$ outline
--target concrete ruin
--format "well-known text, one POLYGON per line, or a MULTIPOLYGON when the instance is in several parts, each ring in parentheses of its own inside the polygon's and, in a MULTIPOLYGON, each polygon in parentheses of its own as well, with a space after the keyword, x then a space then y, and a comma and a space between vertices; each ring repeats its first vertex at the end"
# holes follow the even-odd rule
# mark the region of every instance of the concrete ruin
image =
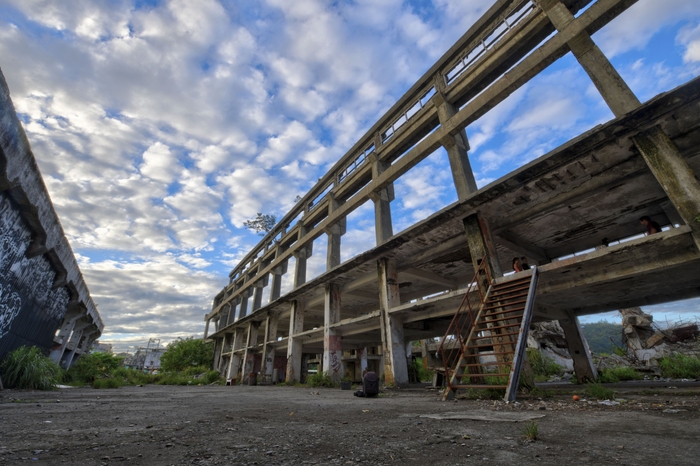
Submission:
MULTIPOLYGON (((700 171, 700 78, 641 104, 590 36, 634 4, 635 0, 498 0, 332 168, 232 270, 229 284, 215 297, 203 336, 217 342, 213 366, 228 378, 240 380, 255 372, 264 380, 300 381, 310 363, 316 362, 336 382, 345 375, 354 378, 367 366, 381 373, 389 386, 407 383, 407 351, 411 341, 434 338, 456 342, 464 336, 447 330, 463 310, 459 303, 473 299, 480 311, 488 306, 479 285, 482 269, 488 290, 531 275, 533 284, 525 306, 533 322, 556 321, 562 327, 578 380, 594 380, 598 376, 577 318, 583 315, 700 296, 700 222, 700 185, 695 174, 700 171), (468 159, 469 143, 464 129, 569 51, 573 53, 616 117, 598 126, 478 190, 468 159), (400 232, 394 233, 391 212, 395 182, 441 146, 447 151, 458 201, 400 232), (341 263, 341 241, 349 214, 370 200, 374 204, 376 246, 341 263), (306 265, 316 238, 327 237, 326 272, 307 281, 306 265), (532 270, 505 276, 513 256, 526 256, 536 265, 537 281, 532 270), (665 228, 661 233, 643 237, 639 217, 649 216, 665 228), (291 272, 294 288, 281 296, 281 279, 291 272)), ((529 326, 524 319, 513 332, 517 336, 510 346, 520 348, 529 326)), ((511 374, 518 374, 523 351, 515 350, 511 374)), ((500 337, 486 323, 476 338, 500 337)))
POLYGON ((89 292, 54 208, 26 136, 12 104, 6 81, 0 71, 0 360, 9 352, 23 345, 39 347, 50 353, 52 360, 67 368, 81 355, 89 351, 93 342, 101 335, 104 325, 89 292))

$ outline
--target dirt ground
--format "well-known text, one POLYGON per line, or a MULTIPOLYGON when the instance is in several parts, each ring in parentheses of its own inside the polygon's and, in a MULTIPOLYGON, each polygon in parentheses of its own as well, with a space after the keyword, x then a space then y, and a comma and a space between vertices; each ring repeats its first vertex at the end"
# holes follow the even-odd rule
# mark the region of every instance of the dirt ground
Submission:
POLYGON ((63 389, 50 392, 7 390, 0 392, 0 464, 109 465, 118 462, 149 465, 192 464, 282 465, 369 464, 375 465, 536 464, 563 464, 698 465, 700 454, 700 393, 698 389, 618 390, 620 405, 607 406, 585 400, 573 402, 570 389, 544 400, 521 397, 515 405, 493 400, 464 400, 441 402, 437 392, 421 388, 385 391, 378 399, 355 398, 350 391, 293 387, 147 386, 105 390, 63 389), (528 422, 501 422, 463 419, 450 421, 419 416, 449 412, 474 415, 538 416, 538 440, 527 441, 522 432, 528 422))

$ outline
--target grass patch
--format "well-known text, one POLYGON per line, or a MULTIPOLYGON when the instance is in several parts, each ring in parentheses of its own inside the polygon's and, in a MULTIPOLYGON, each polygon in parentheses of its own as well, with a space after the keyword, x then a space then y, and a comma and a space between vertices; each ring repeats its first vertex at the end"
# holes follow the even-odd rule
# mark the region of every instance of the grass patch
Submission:
POLYGON ((56 387, 63 377, 63 370, 46 356, 36 347, 23 346, 13 351, 6 356, 0 365, 0 371, 2 375, 3 384, 8 388, 27 389, 50 390, 56 387))
POLYGON ((615 393, 613 390, 603 386, 599 383, 588 383, 586 387, 585 391, 588 396, 600 400, 613 400, 615 397, 615 393))
POLYGON ((538 440, 538 425, 535 421, 531 421, 525 425, 521 430, 522 435, 528 440, 533 441, 538 440))
POLYGON ((619 367, 615 368, 602 369, 598 381, 601 383, 614 383, 622 381, 635 380, 639 380, 643 379, 643 375, 630 367, 619 367))
POLYGON ((652 396, 661 394, 662 393, 661 390, 655 389, 645 389, 641 391, 642 396, 643 395, 652 396))
POLYGON ((544 379, 543 381, 554 375, 560 375, 564 373, 564 368, 545 356, 536 348, 527 348, 527 353, 529 361, 536 379, 544 379))
POLYGON ((113 389, 118 388, 124 386, 124 382, 119 378, 111 377, 106 378, 96 379, 91 386, 95 389, 113 389))
POLYGON ((318 387, 337 388, 339 385, 333 382, 330 377, 327 373, 317 373, 307 378, 307 385, 314 388, 318 387))
POLYGON ((677 378, 683 378, 694 379, 700 377, 700 358, 694 356, 690 356, 682 354, 673 354, 673 355, 663 358, 659 362, 659 366, 664 377, 677 378))
POLYGON ((460 389, 459 399, 464 399, 473 400, 490 399, 496 400, 503 399, 505 393, 505 389, 472 389, 470 388, 463 391, 460 389))
POLYGON ((544 389, 538 387, 534 387, 530 392, 529 395, 533 397, 542 398, 551 398, 555 395, 553 395, 553 391, 544 389))

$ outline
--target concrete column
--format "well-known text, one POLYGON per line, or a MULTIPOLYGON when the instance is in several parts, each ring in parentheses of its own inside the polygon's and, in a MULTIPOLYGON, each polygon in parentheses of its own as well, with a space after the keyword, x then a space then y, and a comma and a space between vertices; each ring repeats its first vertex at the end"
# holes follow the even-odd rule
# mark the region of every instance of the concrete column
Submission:
MULTIPOLYGON (((341 237, 346 233, 346 219, 345 217, 337 223, 328 228, 326 231, 328 238, 326 270, 329 270, 335 267, 341 263, 341 237)), ((338 208, 339 204, 333 197, 330 204, 329 213, 330 214, 338 208)))
POLYGON ((266 319, 264 344, 262 358, 262 373, 271 380, 273 372, 275 353, 275 346, 274 344, 277 340, 278 316, 276 313, 271 313, 266 319))
POLYGON ((367 348, 365 347, 363 348, 359 348, 356 350, 355 377, 354 375, 355 380, 362 380, 362 375, 364 371, 368 367, 367 348))
MULTIPOLYGON (((241 328, 236 328, 233 335, 232 350, 228 369, 226 373, 227 378, 235 379, 239 378, 239 374, 241 367, 241 355, 234 353, 242 348, 246 338, 247 337, 245 329, 241 328)), ((243 383, 243 381, 239 379, 239 383, 243 383)))
MULTIPOLYGON (((466 131, 464 129, 454 136, 448 134, 441 142, 447 152, 455 186, 459 200, 463 200, 471 193, 478 190, 468 156, 469 146, 466 131)), ((443 76, 439 75, 435 80, 437 92, 433 98, 438 110, 438 115, 441 126, 458 112, 458 108, 449 102, 445 100, 444 92, 445 84, 443 76)))
POLYGON ((205 327, 203 339, 207 339, 209 330, 210 320, 212 319, 206 319, 205 322, 205 327))
POLYGON ((55 364, 60 364, 68 342, 68 340, 74 328, 76 323, 80 317, 80 314, 73 314, 65 317, 62 326, 57 335, 61 342, 59 347, 51 350, 50 357, 55 364))
POLYGON ((564 332, 569 352, 573 360, 575 373, 579 383, 592 382, 596 380, 598 376, 597 371, 593 362, 589 348, 578 319, 574 314, 569 311, 567 311, 568 319, 558 320, 564 332))
POLYGON ((294 335, 303 332, 305 302, 296 300, 292 302, 290 317, 290 324, 288 342, 287 357, 286 382, 299 382, 301 374, 302 346, 302 340, 294 335))
MULTIPOLYGON (((307 259, 312 255, 313 249, 313 243, 312 243, 300 249, 293 254, 296 260, 295 266, 294 289, 302 285, 306 282, 306 273, 307 259)), ((300 238, 304 236, 306 229, 302 227, 300 234, 300 238)))
MULTIPOLYGON (((479 261, 486 256, 488 271, 492 279, 502 276, 502 273, 495 246, 486 220, 478 214, 474 214, 465 218, 463 222, 474 269, 476 271, 479 266, 479 261)), ((483 283, 488 286, 488 283, 483 283)))
POLYGON ((264 288, 268 283, 268 278, 266 277, 256 282, 254 286, 253 298, 253 302, 252 313, 261 307, 262 307, 262 299, 264 288))
POLYGON ((338 284, 332 283, 328 283, 325 288, 324 311, 324 341, 323 364, 323 372, 329 375, 333 382, 340 382, 343 376, 342 351, 341 335, 334 329, 329 326, 340 321, 341 297, 341 288, 338 284))
POLYGON ((241 293, 240 298, 240 307, 238 313, 238 319, 245 317, 247 315, 248 301, 250 291, 248 290, 241 293))
MULTIPOLYGON (((393 235, 393 229, 390 204, 394 199, 394 188, 392 184, 381 190, 371 195, 371 199, 373 200, 375 209, 375 223, 376 245, 382 244, 393 235)), ((378 160, 374 160, 372 166, 373 179, 375 179, 387 168, 387 164, 383 163, 378 160)))
POLYGON ((224 353, 228 352, 227 351, 227 346, 229 343, 229 334, 224 333, 223 336, 221 344, 221 349, 218 358, 217 366, 221 368, 223 365, 224 353))
POLYGON ((278 267, 274 269, 271 275, 271 285, 270 302, 272 302, 280 297, 281 291, 282 278, 285 273, 287 273, 287 266, 289 262, 285 261, 278 267))
MULTIPOLYGON (((223 343, 223 339, 216 338, 214 344, 214 353, 212 365, 214 370, 218 370, 221 374, 220 361, 220 357, 222 350, 223 343)), ((221 375, 225 375, 225 371, 224 373, 221 375)))
POLYGON ((408 373, 404 341, 403 322, 401 318, 390 314, 389 310, 399 305, 400 301, 398 282, 398 273, 394 259, 381 258, 378 263, 380 306, 380 318, 382 342, 382 351, 384 358, 384 369, 385 383, 390 386, 395 385, 400 386, 408 383, 408 373))
POLYGON ((245 383, 249 374, 253 372, 254 366, 254 348, 257 344, 258 330, 259 326, 259 322, 249 322, 247 329, 247 335, 243 360, 243 371, 241 379, 242 383, 245 383))

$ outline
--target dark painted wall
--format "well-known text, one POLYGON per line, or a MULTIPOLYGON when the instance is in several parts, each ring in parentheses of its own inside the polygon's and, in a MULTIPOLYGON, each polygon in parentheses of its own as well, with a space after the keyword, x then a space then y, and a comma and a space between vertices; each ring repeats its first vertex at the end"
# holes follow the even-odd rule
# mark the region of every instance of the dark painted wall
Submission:
POLYGON ((69 291, 64 287, 52 289, 56 275, 47 259, 42 255, 29 259, 24 254, 31 241, 31 233, 21 217, 19 212, 5 192, 0 194, 0 360, 9 352, 22 345, 38 346, 48 352, 53 343, 53 337, 65 314, 69 299, 69 291))

